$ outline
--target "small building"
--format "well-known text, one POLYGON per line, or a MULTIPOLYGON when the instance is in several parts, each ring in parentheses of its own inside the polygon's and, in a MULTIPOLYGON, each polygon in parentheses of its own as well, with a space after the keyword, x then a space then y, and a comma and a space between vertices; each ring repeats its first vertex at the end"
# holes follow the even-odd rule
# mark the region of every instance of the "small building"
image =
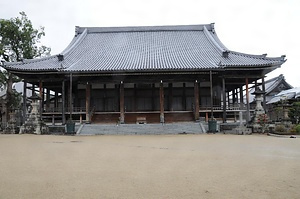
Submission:
MULTIPOLYGON (((265 81, 265 103, 268 104, 273 97, 282 91, 287 90, 293 88, 285 79, 284 75, 282 74, 281 74, 278 76, 265 81)), ((250 103, 252 103, 255 101, 254 96, 254 95, 250 95, 250 103)), ((255 86, 251 88, 249 92, 252 94, 255 90, 255 86)), ((256 86, 262 90, 262 84, 258 85, 256 86)))
POLYGON ((290 120, 289 116, 288 115, 289 109, 295 101, 296 102, 300 100, 300 88, 298 87, 295 88, 292 88, 285 90, 282 91, 273 96, 270 101, 267 102, 267 105, 269 112, 268 114, 271 120, 276 121, 283 121, 290 120))
POLYGON ((250 89, 249 94, 250 92, 250 109, 254 108, 256 104, 255 101, 255 96, 252 94, 254 93, 256 88, 259 88, 261 91, 263 88, 263 84, 265 89, 264 102, 264 107, 266 112, 269 117, 270 120, 275 121, 283 117, 278 117, 278 115, 275 110, 277 110, 277 105, 274 106, 273 102, 271 101, 274 101, 274 97, 276 96, 283 91, 285 91, 293 88, 285 79, 283 75, 282 74, 278 76, 270 79, 266 81, 265 81, 264 85, 263 83, 254 82, 254 86, 250 89))
POLYGON ((141 121, 149 123, 164 123, 182 121, 197 121, 201 119, 216 118, 225 122, 230 115, 235 112, 245 112, 248 120, 250 110, 249 101, 248 84, 264 78, 270 72, 281 66, 286 61, 285 56, 271 58, 263 55, 252 55, 230 50, 224 46, 218 37, 213 24, 203 25, 161 26, 115 27, 76 27, 74 38, 64 51, 57 55, 39 59, 26 60, 16 63, 4 63, 3 67, 32 85, 29 89, 34 90, 38 87, 40 95, 43 99, 42 108, 44 118, 51 117, 63 123, 69 118, 82 121, 96 123, 135 123, 141 121), (234 97, 239 106, 233 106, 229 99, 229 93, 235 93, 234 97), (245 106, 243 100, 243 86, 246 86, 247 101, 245 106))

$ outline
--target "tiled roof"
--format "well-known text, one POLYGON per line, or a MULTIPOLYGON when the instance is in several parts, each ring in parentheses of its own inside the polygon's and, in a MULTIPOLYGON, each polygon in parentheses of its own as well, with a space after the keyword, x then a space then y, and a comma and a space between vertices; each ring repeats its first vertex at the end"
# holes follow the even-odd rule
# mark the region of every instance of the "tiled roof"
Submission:
POLYGON ((286 90, 282 91, 274 96, 269 102, 266 103, 268 104, 276 103, 282 100, 284 100, 295 99, 300 98, 300 88, 298 87, 294 88, 293 88, 286 90))
MULTIPOLYGON (((286 82, 284 77, 282 74, 278 76, 270 79, 266 81, 265 82, 265 88, 266 96, 267 96, 274 92, 274 88, 275 90, 280 84, 284 84, 286 88, 284 88, 284 90, 293 88, 290 84, 286 82)), ((255 91, 255 87, 252 87, 249 92, 252 95, 249 95, 249 101, 250 103, 254 101, 255 97, 252 93, 255 91)), ((262 90, 262 85, 259 85, 258 88, 262 90)), ((267 97, 266 101, 268 102, 268 101, 272 96, 271 97, 267 97)), ((279 92, 278 90, 277 92, 279 92)))
POLYGON ((264 55, 253 55, 245 54, 228 50, 221 42, 216 35, 213 24, 206 25, 170 26, 130 27, 109 27, 105 28, 93 27, 76 27, 76 33, 74 38, 67 48, 61 53, 63 60, 59 61, 57 55, 40 59, 27 60, 19 63, 6 63, 4 67, 9 70, 40 71, 90 72, 135 72, 139 71, 143 72, 154 71, 214 69, 234 67, 243 67, 247 68, 256 67, 279 66, 285 61, 285 57, 268 58, 264 55))

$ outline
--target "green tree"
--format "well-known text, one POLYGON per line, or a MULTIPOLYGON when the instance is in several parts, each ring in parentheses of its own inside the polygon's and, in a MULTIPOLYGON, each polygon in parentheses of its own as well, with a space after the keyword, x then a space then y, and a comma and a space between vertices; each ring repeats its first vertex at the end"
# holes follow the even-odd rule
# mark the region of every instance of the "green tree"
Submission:
MULTIPOLYGON (((0 19, 0 62, 19 62, 25 59, 29 59, 51 55, 50 54, 51 48, 47 47, 40 44, 40 40, 45 34, 43 26, 38 29, 33 28, 32 24, 25 13, 26 12, 20 12, 20 17, 17 17, 9 19, 0 19)), ((11 111, 17 103, 15 102, 19 98, 16 94, 12 89, 13 83, 21 80, 18 77, 2 69, 0 75, 0 86, 5 86, 7 89, 7 102, 6 106, 8 110, 7 109, 7 113, 11 111)))
POLYGON ((298 124, 300 121, 300 102, 294 102, 292 105, 292 106, 289 111, 289 116, 293 123, 294 123, 298 124))

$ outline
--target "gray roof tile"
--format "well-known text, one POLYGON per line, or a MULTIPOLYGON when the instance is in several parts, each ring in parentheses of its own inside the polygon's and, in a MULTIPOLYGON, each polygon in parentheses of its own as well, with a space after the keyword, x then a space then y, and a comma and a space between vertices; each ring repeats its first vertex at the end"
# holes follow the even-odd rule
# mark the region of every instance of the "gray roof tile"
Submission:
POLYGON ((268 58, 263 55, 253 55, 245 54, 228 50, 221 42, 215 33, 213 23, 206 25, 174 26, 130 27, 99 28, 95 27, 76 27, 76 34, 74 38, 67 48, 60 54, 64 55, 64 61, 58 61, 56 56, 40 59, 35 59, 20 63, 7 63, 4 67, 10 70, 28 70, 37 71, 60 70, 68 72, 91 72, 95 71, 99 72, 120 71, 132 72, 139 71, 182 70, 214 69, 232 67, 248 67, 281 65, 285 61, 284 57, 272 58, 268 58), (228 52, 228 57, 222 57, 222 52, 228 52))

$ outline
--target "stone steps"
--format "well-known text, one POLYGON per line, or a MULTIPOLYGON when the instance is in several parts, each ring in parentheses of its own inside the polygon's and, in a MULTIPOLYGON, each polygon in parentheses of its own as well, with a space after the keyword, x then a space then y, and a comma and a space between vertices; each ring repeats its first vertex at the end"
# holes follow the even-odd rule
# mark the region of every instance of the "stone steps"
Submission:
POLYGON ((119 135, 117 134, 124 135, 133 135, 137 134, 144 135, 148 135, 171 134, 198 134, 205 133, 202 128, 200 123, 192 122, 186 122, 188 123, 154 124, 123 124, 119 125, 97 124, 86 124, 84 125, 79 133, 79 135, 119 135))

